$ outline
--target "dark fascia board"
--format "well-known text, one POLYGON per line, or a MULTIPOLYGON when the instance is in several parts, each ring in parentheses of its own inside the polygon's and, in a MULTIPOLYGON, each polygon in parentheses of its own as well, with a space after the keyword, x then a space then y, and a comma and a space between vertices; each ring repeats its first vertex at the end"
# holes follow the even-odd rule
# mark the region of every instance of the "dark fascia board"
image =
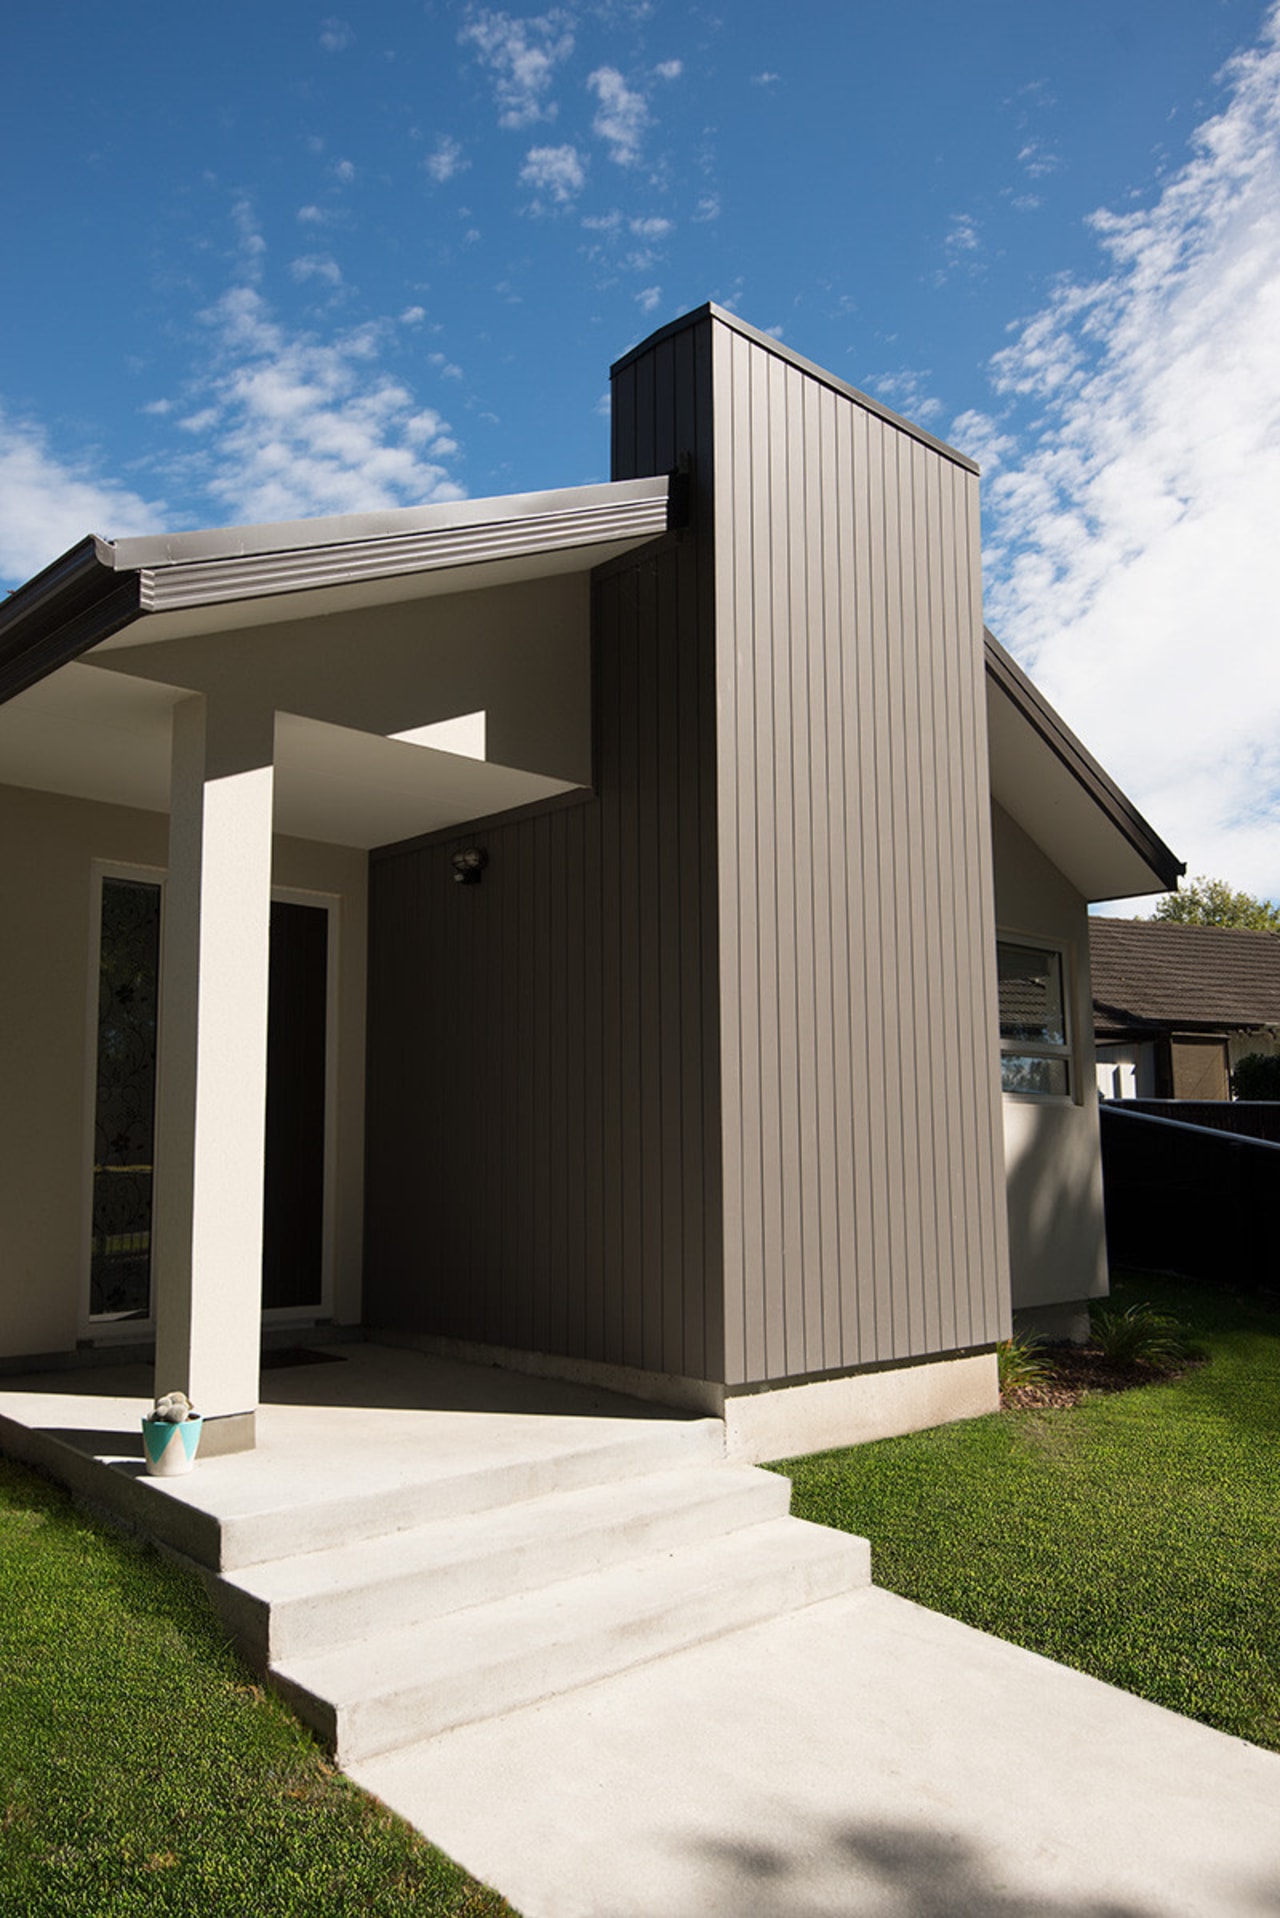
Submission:
POLYGON ((1164 890, 1174 890, 1186 868, 1050 705, 1016 661, 988 629, 984 629, 985 661, 988 677, 1014 705, 1046 745, 1108 817, 1161 882, 1164 890))
POLYGON ((130 624, 140 611, 140 586, 137 574, 118 574, 110 545, 89 535, 10 595, 0 607, 0 703, 5 702, 130 624))
POLYGON ((708 319, 716 321, 921 443, 971 473, 978 474, 979 466, 970 458, 868 395, 842 381, 836 376, 713 302, 708 302, 655 331, 613 364, 610 370, 611 379, 660 342, 691 328, 708 319))
POLYGON ((623 540, 645 541, 665 535, 672 516, 670 481, 666 475, 631 481, 325 520, 106 542, 89 536, 20 588, 0 608, 0 703, 108 639, 145 613, 279 594, 623 540))

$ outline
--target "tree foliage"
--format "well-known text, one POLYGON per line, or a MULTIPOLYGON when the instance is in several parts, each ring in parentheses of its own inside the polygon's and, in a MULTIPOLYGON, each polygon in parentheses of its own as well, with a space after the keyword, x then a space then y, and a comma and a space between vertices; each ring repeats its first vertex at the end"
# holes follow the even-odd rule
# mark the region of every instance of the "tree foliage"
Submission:
POLYGON ((1280 1056, 1251 1053, 1238 1059, 1231 1075, 1232 1092, 1237 1099, 1248 1101, 1257 1100, 1280 1101, 1280 1056))
POLYGON ((1243 891, 1234 891, 1227 881, 1199 874, 1181 890, 1165 896, 1155 907, 1152 917, 1156 920, 1174 923, 1255 930, 1280 931, 1280 907, 1243 891))

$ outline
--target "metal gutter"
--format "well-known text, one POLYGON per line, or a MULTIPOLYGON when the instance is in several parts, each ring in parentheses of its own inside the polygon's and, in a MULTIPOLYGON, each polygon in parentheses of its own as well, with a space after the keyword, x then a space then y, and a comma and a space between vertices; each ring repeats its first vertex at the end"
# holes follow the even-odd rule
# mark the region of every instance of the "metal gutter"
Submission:
POLYGON ((980 469, 972 459, 868 395, 842 381, 828 370, 805 358, 769 334, 763 332, 713 302, 705 304, 658 329, 611 365, 611 379, 662 341, 676 335, 709 318, 727 327, 755 345, 765 350, 966 470, 977 475, 980 469))
POLYGON ((139 573, 142 606, 148 612, 158 612, 369 581, 626 540, 639 541, 663 534, 668 527, 668 483, 666 478, 645 481, 637 496, 526 516, 504 518, 324 545, 302 545, 284 550, 234 554, 185 563, 143 566, 139 573))
POLYGON ((89 535, 0 603, 0 703, 8 700, 119 631, 137 617, 141 608, 137 574, 120 575, 115 569, 112 550, 108 544, 89 535))
POLYGON ((241 527, 109 542, 88 536, 0 603, 0 702, 6 701, 119 632, 144 614, 395 577, 589 546, 656 538, 679 522, 679 499, 666 475, 640 480, 260 527, 241 527))
POLYGON ((1165 890, 1176 890, 1177 881, 1186 868, 1069 728, 1013 658, 988 629, 984 629, 986 675, 1011 702, 1065 768, 1161 881, 1165 890))

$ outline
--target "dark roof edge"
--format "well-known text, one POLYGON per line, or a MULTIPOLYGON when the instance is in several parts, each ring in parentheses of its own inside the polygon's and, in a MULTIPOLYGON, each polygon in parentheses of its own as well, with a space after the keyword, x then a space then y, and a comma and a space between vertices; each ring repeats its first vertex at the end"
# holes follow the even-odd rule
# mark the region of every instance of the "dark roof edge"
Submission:
POLYGON ((50 564, 0 605, 0 702, 6 701, 119 631, 138 615, 141 606, 138 576, 116 573, 111 547, 91 534, 50 564))
POLYGON ((980 468, 972 459, 868 395, 846 383, 827 370, 713 302, 706 303, 658 329, 613 363, 610 369, 611 379, 659 343, 708 319, 715 320, 898 429, 968 471, 978 475, 980 468))
POLYGON ((984 628, 986 670, 993 681, 1015 706, 1059 760, 1110 819, 1167 890, 1176 890, 1178 878, 1186 871, 1185 862, 1181 862, 1050 705, 1016 661, 988 629, 984 628))

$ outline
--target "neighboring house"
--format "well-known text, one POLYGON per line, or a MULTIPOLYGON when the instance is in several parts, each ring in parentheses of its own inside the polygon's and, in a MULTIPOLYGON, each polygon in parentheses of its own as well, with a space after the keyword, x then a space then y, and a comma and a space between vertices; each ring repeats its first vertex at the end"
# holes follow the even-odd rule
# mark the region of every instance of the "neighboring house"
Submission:
POLYGON ((927 1424, 995 1405, 995 1349, 1016 1309, 1063 1331, 1106 1286, 1086 903, 1172 887, 1180 866, 981 625, 977 471, 968 460, 730 315, 708 306, 657 333, 613 368, 613 481, 569 491, 75 547, 0 608, 0 851, 9 905, 3 944, 0 1353, 29 1362, 155 1337, 160 1380, 198 1400, 210 1449, 253 1444, 261 1325, 335 1320, 449 1352, 589 1379, 724 1416, 731 1451, 760 1458, 927 1424))
POLYGON ((1089 927, 1093 986, 1093 1008, 1099 1090, 1108 1098, 1223 1100, 1230 1098, 1230 1074, 1239 1058, 1250 1053, 1273 1054, 1280 1046, 1280 933, 1094 916, 1089 927))

